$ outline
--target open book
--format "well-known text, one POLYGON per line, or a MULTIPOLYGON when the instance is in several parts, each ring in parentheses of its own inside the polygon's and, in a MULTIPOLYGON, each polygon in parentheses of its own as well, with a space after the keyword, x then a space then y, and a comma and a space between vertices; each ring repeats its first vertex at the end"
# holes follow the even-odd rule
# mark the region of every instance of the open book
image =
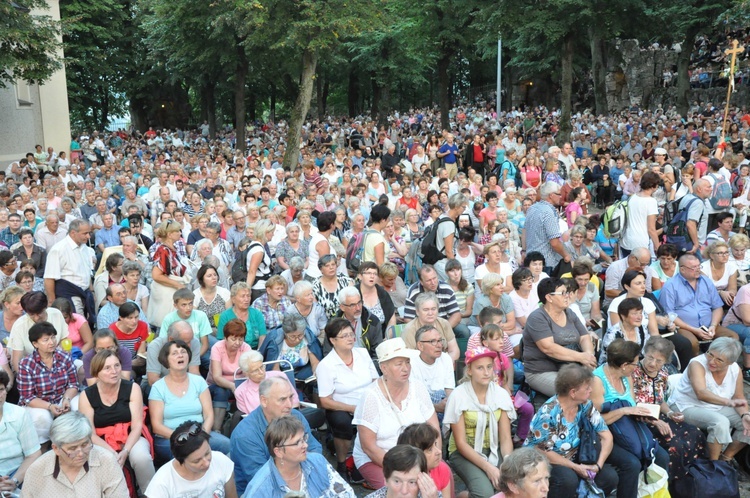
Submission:
POLYGON ((655 404, 643 403, 637 403, 636 407, 648 409, 650 413, 650 418, 658 419, 659 417, 660 409, 660 405, 655 404))

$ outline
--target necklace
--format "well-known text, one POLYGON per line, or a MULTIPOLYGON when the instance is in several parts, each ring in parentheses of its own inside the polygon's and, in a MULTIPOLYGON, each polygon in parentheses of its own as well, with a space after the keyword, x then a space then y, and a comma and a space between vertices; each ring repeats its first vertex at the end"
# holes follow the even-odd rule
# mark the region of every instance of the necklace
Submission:
POLYGON ((302 470, 300 466, 300 469, 298 473, 293 477, 283 479, 288 482, 293 482, 297 480, 301 475, 302 474, 302 470))
POLYGON ((345 365, 350 368, 353 364, 354 359, 353 354, 350 362, 348 362, 344 361, 345 365))

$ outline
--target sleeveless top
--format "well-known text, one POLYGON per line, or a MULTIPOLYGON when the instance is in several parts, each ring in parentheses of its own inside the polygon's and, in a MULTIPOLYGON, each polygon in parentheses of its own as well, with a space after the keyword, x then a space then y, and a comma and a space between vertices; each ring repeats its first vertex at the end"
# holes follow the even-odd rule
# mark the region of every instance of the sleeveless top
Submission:
POLYGON ((609 381, 604 371, 605 365, 601 365, 594 370, 593 374, 602 380, 604 388, 604 402, 613 402, 619 400, 629 401, 633 407, 636 404, 632 394, 632 392, 628 378, 624 377, 622 379, 625 391, 624 393, 618 393, 609 381))
POLYGON ((117 399, 112 406, 108 406, 103 403, 99 393, 97 384, 90 386, 85 390, 89 401, 94 411, 94 424, 95 428, 100 428, 113 426, 118 423, 126 423, 131 422, 131 413, 129 404, 133 383, 126 381, 121 381, 117 399))

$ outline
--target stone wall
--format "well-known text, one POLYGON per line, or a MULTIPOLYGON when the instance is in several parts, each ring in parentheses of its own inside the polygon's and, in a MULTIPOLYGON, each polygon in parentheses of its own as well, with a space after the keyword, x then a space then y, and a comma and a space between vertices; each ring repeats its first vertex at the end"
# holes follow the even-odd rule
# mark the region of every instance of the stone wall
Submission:
MULTIPOLYGON (((672 86, 666 88, 662 86, 664 68, 668 68, 674 72, 677 64, 677 53, 670 49, 648 47, 644 48, 640 46, 638 40, 616 40, 608 46, 608 57, 606 81, 607 102, 610 112, 616 112, 636 105, 641 108, 664 108, 676 105, 676 88, 672 86)), ((690 91, 690 101, 712 102, 717 108, 725 103, 727 87, 714 87, 706 89, 694 89, 690 91)), ((731 98, 732 106, 747 106, 750 102, 750 88, 745 86, 737 88, 731 98)))

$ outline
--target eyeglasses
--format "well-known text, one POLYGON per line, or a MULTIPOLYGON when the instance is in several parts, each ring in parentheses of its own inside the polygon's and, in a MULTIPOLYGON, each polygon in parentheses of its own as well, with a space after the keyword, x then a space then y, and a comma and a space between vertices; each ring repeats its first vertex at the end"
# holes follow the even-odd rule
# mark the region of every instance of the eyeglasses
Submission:
POLYGON ((361 299, 360 301, 354 303, 346 304, 340 304, 340 306, 349 307, 361 307, 363 303, 362 303, 361 299))
POLYGON ((663 366, 666 362, 666 361, 662 359, 658 359, 651 355, 645 355, 642 361, 653 364, 657 366, 663 366))
POLYGON ((175 442, 180 445, 185 443, 192 437, 199 435, 203 430, 199 424, 195 423, 190 426, 186 432, 183 432, 177 436, 175 442))
POLYGON ((719 357, 710 351, 706 353, 706 355, 710 360, 714 360, 717 364, 725 364, 726 360, 719 357))
POLYGON ((679 268, 689 271, 698 271, 701 269, 700 266, 692 267, 688 267, 683 265, 679 268))
POLYGON ((290 335, 286 334, 288 335, 285 335, 286 338, 293 341, 300 341, 304 339, 304 334, 300 334, 290 335))
POLYGON ((336 339, 347 340, 352 339, 356 337, 356 335, 352 333, 349 333, 345 334, 339 334, 339 335, 334 338, 336 339))
POLYGON ((72 459, 80 453, 85 455, 87 453, 93 448, 93 443, 89 440, 88 442, 69 450, 63 449, 65 448, 60 447, 60 449, 67 457, 72 459))
POLYGON ((377 277, 378 273, 377 271, 367 271, 362 273, 361 274, 361 275, 366 276, 377 277))
POLYGON ((716 252, 712 253, 713 255, 722 256, 728 256, 729 254, 729 252, 727 251, 723 251, 721 252, 716 252))
POLYGON ((552 296, 557 295, 562 296, 566 296, 568 295, 568 291, 562 291, 558 292, 554 292, 547 294, 552 296))
POLYGON ((435 340, 423 341, 419 341, 420 343, 429 344, 434 347, 439 345, 444 348, 447 343, 448 342, 444 339, 433 339, 435 340))
POLYGON ((307 444, 309 439, 309 435, 308 433, 304 433, 300 439, 293 443, 281 444, 276 447, 300 447, 307 444))

